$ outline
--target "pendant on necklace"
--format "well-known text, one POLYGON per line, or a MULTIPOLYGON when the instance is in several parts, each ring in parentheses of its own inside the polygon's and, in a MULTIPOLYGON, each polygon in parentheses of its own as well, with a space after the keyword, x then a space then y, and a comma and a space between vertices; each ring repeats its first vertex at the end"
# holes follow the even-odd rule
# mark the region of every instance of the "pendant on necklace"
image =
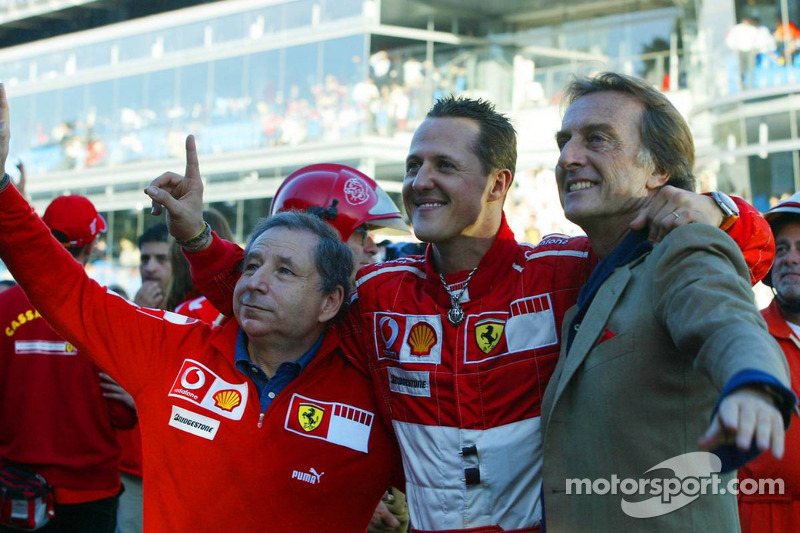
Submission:
POLYGON ((457 326, 463 321, 464 317, 464 312, 457 302, 453 302, 453 307, 451 307, 447 314, 447 318, 451 325, 457 326))

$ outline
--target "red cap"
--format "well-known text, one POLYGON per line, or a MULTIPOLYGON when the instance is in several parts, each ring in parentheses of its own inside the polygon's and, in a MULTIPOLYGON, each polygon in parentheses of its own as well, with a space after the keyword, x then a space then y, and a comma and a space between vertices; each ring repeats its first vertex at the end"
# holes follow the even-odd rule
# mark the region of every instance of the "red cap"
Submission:
POLYGON ((77 195, 69 195, 55 198, 46 209, 42 220, 51 230, 63 233, 68 239, 68 243, 63 243, 67 248, 80 247, 90 243, 96 238, 99 233, 104 233, 107 228, 106 222, 87 198, 77 195))

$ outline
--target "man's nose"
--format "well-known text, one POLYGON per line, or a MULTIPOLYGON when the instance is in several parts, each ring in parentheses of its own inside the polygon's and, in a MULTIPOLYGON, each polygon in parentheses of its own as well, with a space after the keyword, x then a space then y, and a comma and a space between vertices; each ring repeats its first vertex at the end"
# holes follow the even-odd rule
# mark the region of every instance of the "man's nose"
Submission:
POLYGON ((568 140, 561 148, 557 164, 561 168, 566 170, 584 165, 585 159, 585 151, 581 148, 580 143, 576 142, 573 140, 568 140))
POLYGON ((415 191, 420 191, 432 188, 433 186, 432 175, 433 175, 431 167, 429 164, 423 162, 420 166, 413 180, 412 187, 415 191))
POLYGON ((368 234, 364 242, 363 249, 364 253, 373 256, 377 254, 379 250, 372 236, 368 234))

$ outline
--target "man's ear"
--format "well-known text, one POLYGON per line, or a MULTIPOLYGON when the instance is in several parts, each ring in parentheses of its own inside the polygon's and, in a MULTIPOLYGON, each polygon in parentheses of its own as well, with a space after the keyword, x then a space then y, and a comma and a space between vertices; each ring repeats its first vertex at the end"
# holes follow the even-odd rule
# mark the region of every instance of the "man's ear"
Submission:
POLYGON ((500 200, 501 202, 504 199, 513 181, 513 175, 509 169, 500 169, 492 172, 489 177, 491 183, 487 200, 491 202, 500 200))
POLYGON ((667 184, 671 176, 669 173, 663 172, 658 170, 654 170, 650 175, 646 184, 646 188, 652 191, 657 190, 667 184))
POLYGON ((320 307, 319 322, 324 323, 332 319, 336 316, 344 301, 344 290, 341 286, 337 286, 333 291, 324 297, 320 307))

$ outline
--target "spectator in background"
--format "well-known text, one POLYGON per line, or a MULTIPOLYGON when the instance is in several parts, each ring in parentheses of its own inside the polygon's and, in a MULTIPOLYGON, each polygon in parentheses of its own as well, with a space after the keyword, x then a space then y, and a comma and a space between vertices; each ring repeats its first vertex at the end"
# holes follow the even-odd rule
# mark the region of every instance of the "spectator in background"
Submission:
POLYGON ((776 29, 774 33, 774 38, 778 45, 777 53, 782 64, 788 65, 792 65, 800 49, 800 29, 789 20, 784 24, 781 18, 777 16, 776 21, 776 29))
MULTIPOLYGON (((774 206, 765 215, 773 230, 776 244, 776 258, 770 274, 762 281, 772 287, 775 297, 769 306, 762 311, 771 335, 777 340, 784 353, 790 370, 791 386, 795 394, 800 394, 800 192, 774 206)), ((765 453, 739 470, 740 481, 744 479, 765 480, 783 480, 784 490, 782 494, 760 494, 746 495, 740 491, 738 502, 742 533, 787 533, 795 531, 800 523, 800 426, 795 422, 786 433, 786 454, 779 460, 765 453)))
POLYGON ((743 88, 753 87, 753 74, 756 64, 756 59, 759 54, 766 53, 772 53, 776 48, 775 40, 768 28, 760 23, 760 19, 756 13, 746 13, 740 22, 729 29, 725 41, 727 46, 738 54, 739 62, 739 71, 743 88))
MULTIPOLYGON (((174 241, 170 246, 170 257, 172 277, 167 294, 165 308, 182 315, 192 317, 212 325, 217 324, 219 319, 224 318, 195 288, 191 278, 190 267, 182 251, 180 244, 174 241)), ((217 235, 227 240, 234 240, 233 233, 226 219, 218 210, 209 207, 203 210, 203 217, 217 235)))
POLYGON ((166 294, 169 288, 172 276, 172 272, 169 254, 171 240, 165 224, 158 224, 146 230, 138 239, 138 245, 140 252, 140 261, 139 268, 143 284, 133 299, 136 304, 145 307, 163 309, 166 303, 166 294))
MULTIPOLYGON (((121 488, 119 471, 120 449, 114 437, 113 428, 130 428, 137 422, 130 398, 111 382, 107 394, 126 401, 104 398, 99 370, 87 356, 57 334, 39 314, 19 286, 14 286, 0 294, 0 323, 6 328, 0 344, 0 464, 13 464, 41 475, 55 488, 55 519, 41 531, 111 533, 116 530, 118 501, 121 488)), ((42 217, 53 234, 79 263, 85 267, 98 235, 106 230, 106 223, 88 199, 80 196, 61 196, 52 201, 42 217)), ((0 531, 19 531, 1 526, 0 531)))

